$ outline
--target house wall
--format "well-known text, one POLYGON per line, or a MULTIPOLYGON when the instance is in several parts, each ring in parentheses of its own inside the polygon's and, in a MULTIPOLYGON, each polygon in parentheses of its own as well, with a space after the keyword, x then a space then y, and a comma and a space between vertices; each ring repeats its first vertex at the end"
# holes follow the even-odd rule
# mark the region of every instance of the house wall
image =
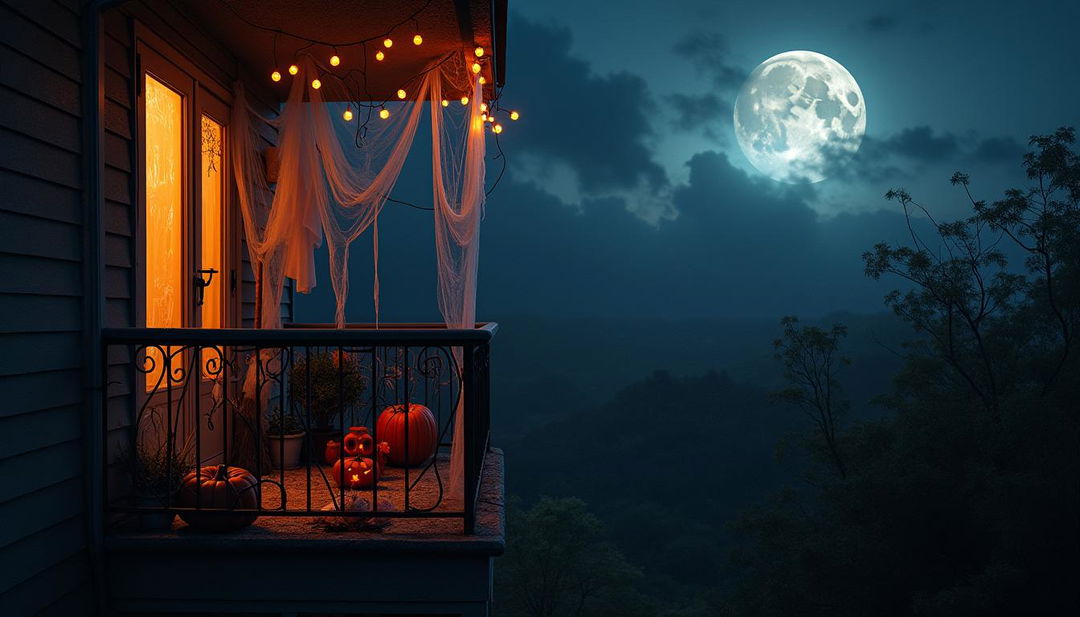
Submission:
MULTIPOLYGON (((79 0, 0 0, 0 274, 0 496, 0 614, 86 614, 92 606, 86 532, 85 475, 96 470, 84 470, 82 319, 83 190, 81 140, 81 52, 79 0)), ((270 98, 259 98, 260 85, 247 78, 228 54, 170 1, 131 2, 105 15, 104 195, 105 327, 135 326, 134 283, 136 200, 135 94, 132 19, 136 19, 228 87, 238 78, 253 82, 248 89, 261 112, 271 113, 270 98)), ((254 276, 244 250, 240 289, 242 326, 254 325, 254 276)), ((112 439, 121 435, 130 391, 120 379, 108 406, 112 439)), ((123 357, 112 357, 110 378, 124 375, 123 357)), ((291 292, 283 300, 283 318, 291 318, 291 292)), ((273 131, 265 127, 267 143, 274 140, 273 131)))

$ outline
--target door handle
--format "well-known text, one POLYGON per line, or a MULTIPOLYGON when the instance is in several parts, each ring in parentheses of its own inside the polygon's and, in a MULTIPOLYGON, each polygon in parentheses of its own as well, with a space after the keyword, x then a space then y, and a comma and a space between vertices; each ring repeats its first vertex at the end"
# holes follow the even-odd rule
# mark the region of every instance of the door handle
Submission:
POLYGON ((212 268, 207 269, 199 269, 195 270, 193 281, 194 283, 195 301, 196 306, 202 306, 204 302, 204 290, 212 283, 214 275, 220 271, 212 268), (203 275, 208 275, 205 279, 203 275))

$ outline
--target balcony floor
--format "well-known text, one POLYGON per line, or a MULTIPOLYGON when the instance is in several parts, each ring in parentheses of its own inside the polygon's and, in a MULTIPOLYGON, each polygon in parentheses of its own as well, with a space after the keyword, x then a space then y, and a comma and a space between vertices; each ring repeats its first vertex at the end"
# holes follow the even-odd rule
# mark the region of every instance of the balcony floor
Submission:
MULTIPOLYGON (((495 448, 487 453, 481 484, 475 535, 463 535, 463 521, 459 518, 388 518, 386 527, 370 531, 330 531, 319 516, 262 516, 251 526, 235 532, 213 533, 198 532, 191 529, 177 517, 171 531, 152 532, 131 530, 116 531, 107 536, 107 545, 112 549, 137 550, 153 547, 164 549, 227 549, 233 547, 256 549, 263 544, 268 548, 281 548, 285 545, 312 546, 329 549, 336 545, 352 548, 361 543, 375 549, 402 550, 474 550, 495 555, 502 553, 504 520, 503 495, 503 453, 495 448)), ((402 510, 404 502, 404 469, 387 468, 380 480, 378 494, 380 501, 388 498, 397 512, 402 510)), ((284 471, 288 510, 304 510, 307 502, 307 468, 284 471)), ((438 489, 434 465, 409 493, 410 506, 425 509, 438 501, 438 489)), ((311 508, 316 511, 331 502, 330 489, 317 469, 311 468, 311 508)), ((263 507, 269 510, 280 506, 280 494, 274 485, 263 484, 263 507)), ((448 487, 448 462, 443 455, 437 463, 443 486, 448 487)), ((461 511, 461 505, 445 498, 435 511, 461 511)), ((280 482, 280 470, 262 477, 280 482)), ((370 502, 372 489, 357 491, 370 502)), ((409 470, 410 482, 415 481, 418 470, 409 470)), ((330 468, 324 467, 325 477, 330 478, 330 468)), ((341 495, 336 486, 333 494, 341 495)))

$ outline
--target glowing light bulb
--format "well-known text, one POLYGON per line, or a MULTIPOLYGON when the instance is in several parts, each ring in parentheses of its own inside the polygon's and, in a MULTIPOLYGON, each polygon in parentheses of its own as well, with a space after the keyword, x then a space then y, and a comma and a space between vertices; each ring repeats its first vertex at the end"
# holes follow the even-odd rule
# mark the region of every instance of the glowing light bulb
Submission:
POLYGON ((494 115, 486 115, 485 113, 486 119, 486 121, 489 122, 494 123, 495 119, 494 115))
POLYGON ((445 99, 442 99, 441 102, 442 107, 448 107, 449 103, 449 101, 445 99))
POLYGON ((311 83, 311 87, 316 90, 317 90, 322 87, 320 86, 322 85, 320 80, 318 79, 314 79, 311 83))
POLYGON ((462 96, 460 100, 462 106, 468 105, 469 101, 469 97, 467 96, 462 96))
POLYGON ((383 44, 385 48, 391 48, 393 44, 393 43, 392 39, 388 38, 384 39, 383 44))
POLYGON ((399 99, 405 99, 407 95, 406 91, 403 89, 399 89, 396 94, 399 99))
POLYGON ((272 72, 271 77, 272 81, 277 82, 281 80, 282 76, 280 72, 276 70, 272 72))
POLYGON ((329 61, 332 66, 338 66, 340 63, 340 58, 339 56, 335 54, 330 57, 329 61))
POLYGON ((482 85, 486 84, 486 80, 485 77, 481 76, 480 76, 478 82, 479 80, 479 84, 482 85))
POLYGON ((288 67, 288 72, 292 75, 297 75, 299 71, 299 67, 297 65, 293 64, 288 67))
POLYGON ((498 134, 502 132, 503 128, 501 124, 494 124, 494 125, 492 129, 494 133, 498 134))
POLYGON ((379 117, 384 120, 389 118, 390 114, 389 110, 385 109, 381 109, 379 113, 379 117))
POLYGON ((351 109, 347 107, 344 111, 343 114, 343 119, 347 122, 351 121, 353 119, 354 115, 351 109))
POLYGON ((484 122, 487 122, 488 120, 488 115, 487 113, 483 113, 481 116, 481 120, 484 122))
POLYGON ((481 66, 478 62, 474 62, 471 67, 474 74, 478 74, 481 70, 481 66))
POLYGON ((380 50, 378 51, 377 51, 375 55, 375 59, 380 62, 384 60, 385 56, 384 52, 380 50))
POLYGON ((515 121, 519 119, 520 115, 519 112, 515 111, 511 111, 509 116, 511 120, 515 121))
POLYGON ((413 44, 417 46, 421 45, 423 42, 423 38, 418 32, 413 38, 413 44))
POLYGON ((480 105, 480 108, 482 112, 486 112, 489 109, 487 104, 482 102, 480 105))
POLYGON ((475 48, 474 53, 477 58, 479 58, 483 57, 485 52, 484 51, 483 47, 479 46, 475 48))

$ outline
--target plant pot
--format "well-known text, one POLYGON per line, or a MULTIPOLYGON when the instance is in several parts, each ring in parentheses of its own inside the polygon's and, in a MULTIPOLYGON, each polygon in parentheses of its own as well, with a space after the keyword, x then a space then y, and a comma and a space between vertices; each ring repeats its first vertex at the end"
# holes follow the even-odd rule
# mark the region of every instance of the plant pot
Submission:
POLYGON ((272 464, 276 468, 294 469, 300 466, 301 455, 305 432, 283 435, 275 434, 267 434, 272 464))
MULTIPOLYGON (((148 531, 163 531, 171 529, 175 517, 175 513, 170 511, 164 511, 160 512, 154 512, 140 513, 137 515, 138 525, 141 530, 148 531)), ((159 508, 165 508, 168 504, 168 496, 164 494, 159 495, 146 495, 136 497, 135 502, 136 507, 159 508)))

